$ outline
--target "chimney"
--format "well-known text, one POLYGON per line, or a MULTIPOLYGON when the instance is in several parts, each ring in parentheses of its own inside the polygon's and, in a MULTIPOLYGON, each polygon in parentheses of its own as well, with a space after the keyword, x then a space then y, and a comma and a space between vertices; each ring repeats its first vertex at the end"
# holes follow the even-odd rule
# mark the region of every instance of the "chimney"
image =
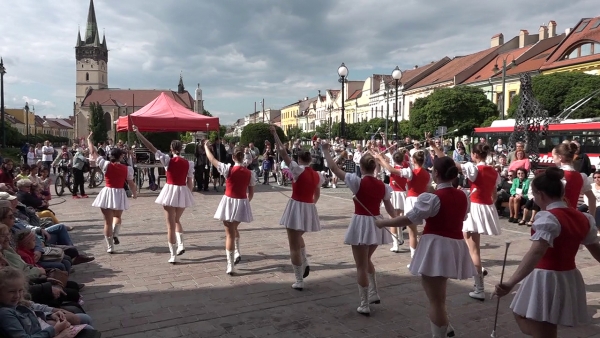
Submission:
POLYGON ((538 41, 541 41, 548 38, 548 29, 547 27, 542 25, 539 29, 539 37, 538 41))
POLYGON ((526 44, 526 41, 529 34, 527 30, 520 30, 519 37, 519 48, 523 48, 526 44))
POLYGON ((496 47, 504 44, 504 37, 502 33, 501 33, 494 35, 491 39, 491 47, 496 47))
POLYGON ((557 25, 555 21, 553 20, 548 23, 548 36, 549 38, 553 37, 557 35, 556 33, 556 29, 557 25))
POLYGON ((566 30, 565 28, 565 34, 568 35, 570 34, 571 30, 571 28, 567 28, 566 30))
POLYGON ((416 65, 415 64, 414 69, 418 69, 418 65, 416 65))

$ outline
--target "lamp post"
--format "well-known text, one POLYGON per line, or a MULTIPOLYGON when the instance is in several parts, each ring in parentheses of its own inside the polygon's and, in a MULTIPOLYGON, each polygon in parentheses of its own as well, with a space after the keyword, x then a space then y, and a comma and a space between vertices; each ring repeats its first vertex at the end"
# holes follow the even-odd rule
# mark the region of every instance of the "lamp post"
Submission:
POLYGON ((331 140, 331 136, 332 120, 332 116, 333 104, 330 104, 327 108, 329 114, 328 121, 328 140, 331 140))
POLYGON ((264 98, 260 101, 262 114, 263 119, 263 123, 265 123, 265 118, 264 103, 264 98))
POLYGON ((392 77, 395 81, 395 96, 394 117, 394 140, 397 141, 398 139, 398 92, 399 82, 402 77, 402 73, 398 66, 396 66, 396 67, 392 72, 392 77))
POLYGON ((26 141, 28 144, 29 140, 29 125, 28 121, 29 113, 29 109, 28 102, 26 102, 24 109, 25 113, 26 125, 26 141))
MULTIPOLYGON (((516 64, 514 57, 512 54, 508 54, 510 55, 506 55, 503 59, 502 74, 502 98, 501 96, 502 101, 500 109, 501 109, 501 117, 503 121, 505 117, 505 101, 506 79, 506 70, 516 64), (512 57, 512 61, 507 66, 507 61, 509 57, 512 57)), ((493 69, 492 69, 494 73, 498 73, 500 70, 498 67, 498 60, 500 57, 499 55, 496 59, 495 65, 493 69)))
POLYGON ((4 87, 3 78, 5 73, 6 75, 6 70, 3 63, 3 59, 1 57, 0 60, 0 102, 1 124, 3 138, 2 141, 2 148, 6 148, 6 137, 5 120, 4 97, 4 87))
POLYGON ((339 136, 345 139, 345 116, 344 93, 344 85, 347 80, 346 80, 349 72, 347 67, 346 67, 344 63, 342 63, 340 67, 338 69, 339 80, 338 81, 342 84, 341 93, 341 115, 340 130, 340 134, 339 136))

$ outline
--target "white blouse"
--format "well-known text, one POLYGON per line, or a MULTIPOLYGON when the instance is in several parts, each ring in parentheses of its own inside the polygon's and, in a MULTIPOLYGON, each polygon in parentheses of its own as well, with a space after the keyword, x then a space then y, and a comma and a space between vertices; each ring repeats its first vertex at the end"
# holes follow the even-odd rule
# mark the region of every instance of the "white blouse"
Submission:
MULTIPOLYGON (((344 181, 353 194, 355 195, 358 191, 360 187, 361 179, 361 177, 358 177, 356 174, 352 173, 346 173, 344 179, 344 181)), ((384 185, 385 187, 385 193, 383 199, 384 200, 390 200, 391 198, 392 192, 392 188, 388 185, 384 185)), ((367 177, 367 175, 363 175, 363 177, 367 177)))
MULTIPOLYGON (((441 202, 438 196, 432 193, 423 193, 418 196, 416 201, 413 207, 405 216, 411 220, 412 224, 423 224, 423 220, 436 216, 440 209, 441 202)), ((454 189, 451 183, 441 183, 436 186, 436 190, 445 189, 454 189)), ((463 190, 467 197, 467 211, 465 214, 464 220, 466 220, 470 207, 470 202, 468 198, 468 191, 463 190)))
MULTIPOLYGON (((546 207, 546 211, 541 211, 536 214, 532 228, 536 232, 532 235, 530 240, 535 241, 543 239, 549 243, 550 247, 553 247, 553 242, 560 234, 561 230, 561 226, 557 218, 553 214, 547 211, 556 208, 568 208, 564 202, 554 202, 546 207)), ((584 213, 588 220, 590 228, 587 235, 581 244, 588 245, 599 242, 598 231, 596 227, 594 216, 584 213)))
MULTIPOLYGON (((219 162, 219 164, 217 168, 218 171, 224 178, 228 178, 232 165, 219 162)), ((251 177, 250 181, 249 186, 255 186, 256 184, 256 175, 254 171, 250 171, 251 173, 251 177)), ((237 164, 237 163, 232 166, 234 166, 245 167, 241 164, 237 164)))
MULTIPOLYGON (((171 157, 167 154, 162 153, 162 152, 158 150, 155 154, 156 159, 158 159, 165 168, 166 169, 168 169, 168 165, 170 161, 171 157)), ((187 177, 192 178, 194 177, 194 163, 190 161, 187 162, 189 162, 189 166, 188 170, 187 177)), ((179 157, 178 155, 174 155, 174 157, 179 157)))

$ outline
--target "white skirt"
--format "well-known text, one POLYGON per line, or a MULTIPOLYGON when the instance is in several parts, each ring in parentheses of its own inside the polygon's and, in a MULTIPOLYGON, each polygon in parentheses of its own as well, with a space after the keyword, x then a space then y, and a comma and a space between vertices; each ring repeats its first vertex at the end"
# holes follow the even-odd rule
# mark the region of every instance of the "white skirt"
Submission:
POLYGON ((245 199, 237 199, 226 196, 223 196, 215 213, 214 218, 221 221, 236 222, 242 222, 249 223, 253 221, 252 211, 250 203, 247 198, 245 199))
POLYGON ((467 218, 463 223, 463 232, 469 232, 487 235, 500 235, 501 233, 497 211, 494 205, 487 205, 471 202, 470 211, 467 218))
MULTIPOLYGON (((412 197, 406 197, 404 207, 404 215, 405 215, 411 210, 412 210, 418 198, 419 197, 410 196, 412 197)), ((423 225, 423 223, 419 224, 415 224, 418 225, 423 225)))
POLYGON ((185 208, 190 207, 194 205, 194 198, 190 190, 187 185, 181 186, 169 184, 165 184, 162 188, 160 193, 155 202, 164 206, 168 206, 181 208, 185 208))
POLYGON ((399 210, 404 210, 405 207, 406 193, 405 191, 392 191, 391 198, 391 202, 394 209, 399 210))
POLYGON ((575 326, 589 322, 589 318, 587 310, 585 285, 580 271, 576 269, 568 271, 555 271, 538 269, 534 269, 522 282, 510 306, 514 313, 532 320, 549 322, 550 323, 565 326, 575 326))
POLYGON ((280 220, 280 225, 283 225, 287 228, 300 231, 309 232, 316 232, 321 230, 317 209, 314 203, 306 203, 290 199, 287 204, 283 214, 280 220))
MULTIPOLYGON (((348 245, 379 245, 391 243, 392 239, 391 235, 388 231, 376 227, 375 222, 375 218, 372 216, 358 215, 354 214, 346 233, 344 243, 348 245)), ((383 219, 383 216, 379 215, 376 219, 383 219)))
POLYGON ((470 278, 476 275, 477 272, 470 256, 468 247, 464 239, 459 240, 432 234, 426 234, 421 237, 413 258, 409 270, 414 275, 423 275, 433 277, 443 277, 461 280, 470 278))
POLYGON ((99 193, 92 204, 92 206, 104 209, 121 210, 127 210, 129 207, 129 201, 126 192, 124 188, 118 188, 104 187, 99 193))

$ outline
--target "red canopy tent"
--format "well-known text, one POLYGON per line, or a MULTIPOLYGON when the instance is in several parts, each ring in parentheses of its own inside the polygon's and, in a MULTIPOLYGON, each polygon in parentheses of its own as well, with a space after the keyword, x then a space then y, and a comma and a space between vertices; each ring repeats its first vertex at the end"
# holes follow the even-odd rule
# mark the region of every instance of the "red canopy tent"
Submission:
POLYGON ((196 131, 219 131, 219 119, 216 117, 211 117, 198 114, 189 110, 164 93, 161 93, 157 98, 136 112, 126 116, 120 117, 117 122, 117 131, 122 132, 131 131, 131 125, 136 125, 141 132, 173 132, 196 131))

